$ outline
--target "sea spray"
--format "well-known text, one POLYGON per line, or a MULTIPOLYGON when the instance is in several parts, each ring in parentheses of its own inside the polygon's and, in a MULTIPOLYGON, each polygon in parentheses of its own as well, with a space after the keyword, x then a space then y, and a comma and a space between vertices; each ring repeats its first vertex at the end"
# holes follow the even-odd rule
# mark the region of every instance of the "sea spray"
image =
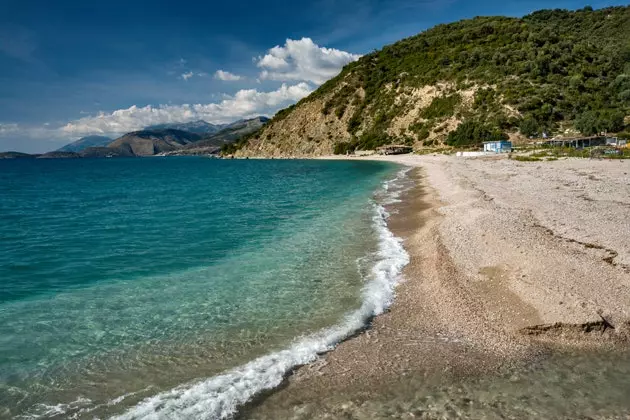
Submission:
MULTIPOLYGON (((299 339, 287 349, 266 355, 220 375, 195 383, 183 385, 146 399, 123 414, 113 418, 119 420, 180 418, 195 419, 219 419, 228 418, 234 414, 238 408, 262 391, 272 389, 280 385, 286 373, 295 367, 313 362, 323 353, 333 350, 334 346, 365 326, 369 319, 384 312, 391 304, 394 298, 394 289, 401 280, 402 269, 409 263, 409 257, 402 245, 402 240, 394 236, 387 226, 388 213, 381 203, 373 203, 373 225, 379 236, 378 252, 367 283, 362 292, 363 300, 359 309, 345 316, 344 320, 338 325, 299 339)), ((401 190, 391 187, 406 176, 408 168, 403 168, 393 180, 387 181, 383 184, 384 197, 381 202, 386 204, 397 202, 401 190)))

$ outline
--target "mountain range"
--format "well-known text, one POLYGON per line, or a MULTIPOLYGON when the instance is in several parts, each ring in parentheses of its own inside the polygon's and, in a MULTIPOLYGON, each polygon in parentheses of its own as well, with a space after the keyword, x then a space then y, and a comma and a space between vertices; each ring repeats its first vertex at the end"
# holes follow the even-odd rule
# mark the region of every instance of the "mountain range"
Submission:
POLYGON ((97 157, 136 157, 160 155, 205 155, 218 154, 223 146, 228 145, 262 128, 270 119, 260 116, 255 118, 239 120, 229 124, 211 124, 201 120, 188 123, 177 123, 152 126, 145 129, 128 133, 114 140, 107 137, 97 136, 90 136, 82 138, 55 151, 37 155, 15 152, 8 152, 0 153, 0 159, 41 158, 74 158, 97 157), (187 131, 173 127, 187 128, 187 131))
POLYGON ((229 124, 212 124, 201 120, 184 123, 173 123, 149 126, 145 129, 128 133, 116 139, 102 136, 90 136, 84 137, 55 151, 36 155, 14 152, 0 153, 0 158, 5 159, 32 158, 70 158, 93 157, 124 157, 166 155, 188 155, 215 154, 220 151, 221 146, 231 143, 260 129, 269 119, 262 116, 249 119, 239 120, 229 124))
POLYGON ((146 127, 145 130, 155 130, 172 129, 179 130, 202 135, 213 134, 228 126, 230 124, 212 124, 207 122, 203 120, 198 120, 190 122, 182 123, 170 123, 154 125, 146 127))

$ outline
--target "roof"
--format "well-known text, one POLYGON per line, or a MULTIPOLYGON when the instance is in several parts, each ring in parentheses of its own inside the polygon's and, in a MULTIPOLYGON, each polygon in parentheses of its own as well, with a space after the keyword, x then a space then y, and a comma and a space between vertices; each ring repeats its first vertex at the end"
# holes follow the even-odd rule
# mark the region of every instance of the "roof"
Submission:
POLYGON ((511 143, 511 141, 509 140, 498 140, 494 141, 488 141, 482 143, 484 144, 501 143, 511 143))

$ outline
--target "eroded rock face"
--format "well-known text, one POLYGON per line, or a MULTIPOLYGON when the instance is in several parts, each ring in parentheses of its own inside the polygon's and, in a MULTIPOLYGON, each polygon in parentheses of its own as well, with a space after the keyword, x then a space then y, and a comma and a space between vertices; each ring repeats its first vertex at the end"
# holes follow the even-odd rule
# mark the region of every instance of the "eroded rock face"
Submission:
POLYGON ((237 152, 237 156, 297 157, 302 156, 315 156, 332 154, 335 144, 342 141, 347 141, 351 140, 351 135, 347 130, 347 125, 353 106, 348 107, 348 111, 340 118, 332 114, 324 115, 322 111, 326 98, 322 98, 299 105, 288 117, 279 121, 273 121, 261 131, 259 135, 250 140, 247 146, 237 152))
MULTIPOLYGON (((237 156, 292 157, 309 157, 333 154, 336 144, 343 142, 350 142, 373 129, 375 124, 384 124, 377 121, 380 111, 375 111, 376 104, 360 107, 359 103, 366 94, 360 86, 349 93, 344 93, 351 99, 342 104, 343 114, 330 109, 330 103, 335 102, 336 94, 350 85, 343 83, 329 93, 315 99, 308 98, 299 103, 282 119, 275 118, 256 136, 250 139, 246 145, 237 152, 237 156), (352 118, 361 123, 350 133, 352 118)), ((493 86, 476 84, 459 89, 454 83, 444 82, 419 88, 412 88, 403 86, 393 87, 390 83, 384 86, 381 93, 392 98, 383 134, 396 144, 404 143, 418 149, 426 145, 441 146, 450 132, 454 131, 464 120, 463 115, 474 114, 474 99, 477 92, 482 89, 493 89, 493 86), (435 101, 448 96, 458 96, 458 103, 448 115, 436 117, 426 117, 424 113, 435 101), (427 127, 425 136, 417 132, 419 124, 427 127)), ((500 107, 505 115, 516 117, 521 116, 499 97, 500 107)), ((353 78, 352 73, 347 78, 353 78)))

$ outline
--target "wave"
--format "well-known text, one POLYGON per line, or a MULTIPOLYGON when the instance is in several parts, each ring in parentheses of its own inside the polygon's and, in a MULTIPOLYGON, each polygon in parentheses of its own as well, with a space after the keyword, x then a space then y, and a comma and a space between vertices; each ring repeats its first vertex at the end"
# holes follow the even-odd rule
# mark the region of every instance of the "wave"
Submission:
MULTIPOLYGON (((295 367, 313 362, 322 354, 331 350, 338 344, 366 326, 371 318, 384 312, 393 303, 395 286, 401 281, 401 270, 409 263, 409 257, 402 245, 402 240, 396 237, 387 227, 388 212, 382 204, 374 203, 373 224, 379 236, 378 252, 367 283, 362 292, 363 300, 360 308, 348 314, 340 324, 298 339, 287 349, 266 355, 220 375, 194 383, 183 385, 147 398, 121 415, 113 417, 114 420, 161 419, 183 418, 192 419, 222 419, 231 417, 241 405, 245 404, 262 391, 272 389, 280 385, 287 373, 295 367)), ((393 180, 385 181, 382 186, 385 199, 380 202, 388 204, 398 200, 401 189, 392 187, 406 176, 408 168, 403 168, 393 180)))

